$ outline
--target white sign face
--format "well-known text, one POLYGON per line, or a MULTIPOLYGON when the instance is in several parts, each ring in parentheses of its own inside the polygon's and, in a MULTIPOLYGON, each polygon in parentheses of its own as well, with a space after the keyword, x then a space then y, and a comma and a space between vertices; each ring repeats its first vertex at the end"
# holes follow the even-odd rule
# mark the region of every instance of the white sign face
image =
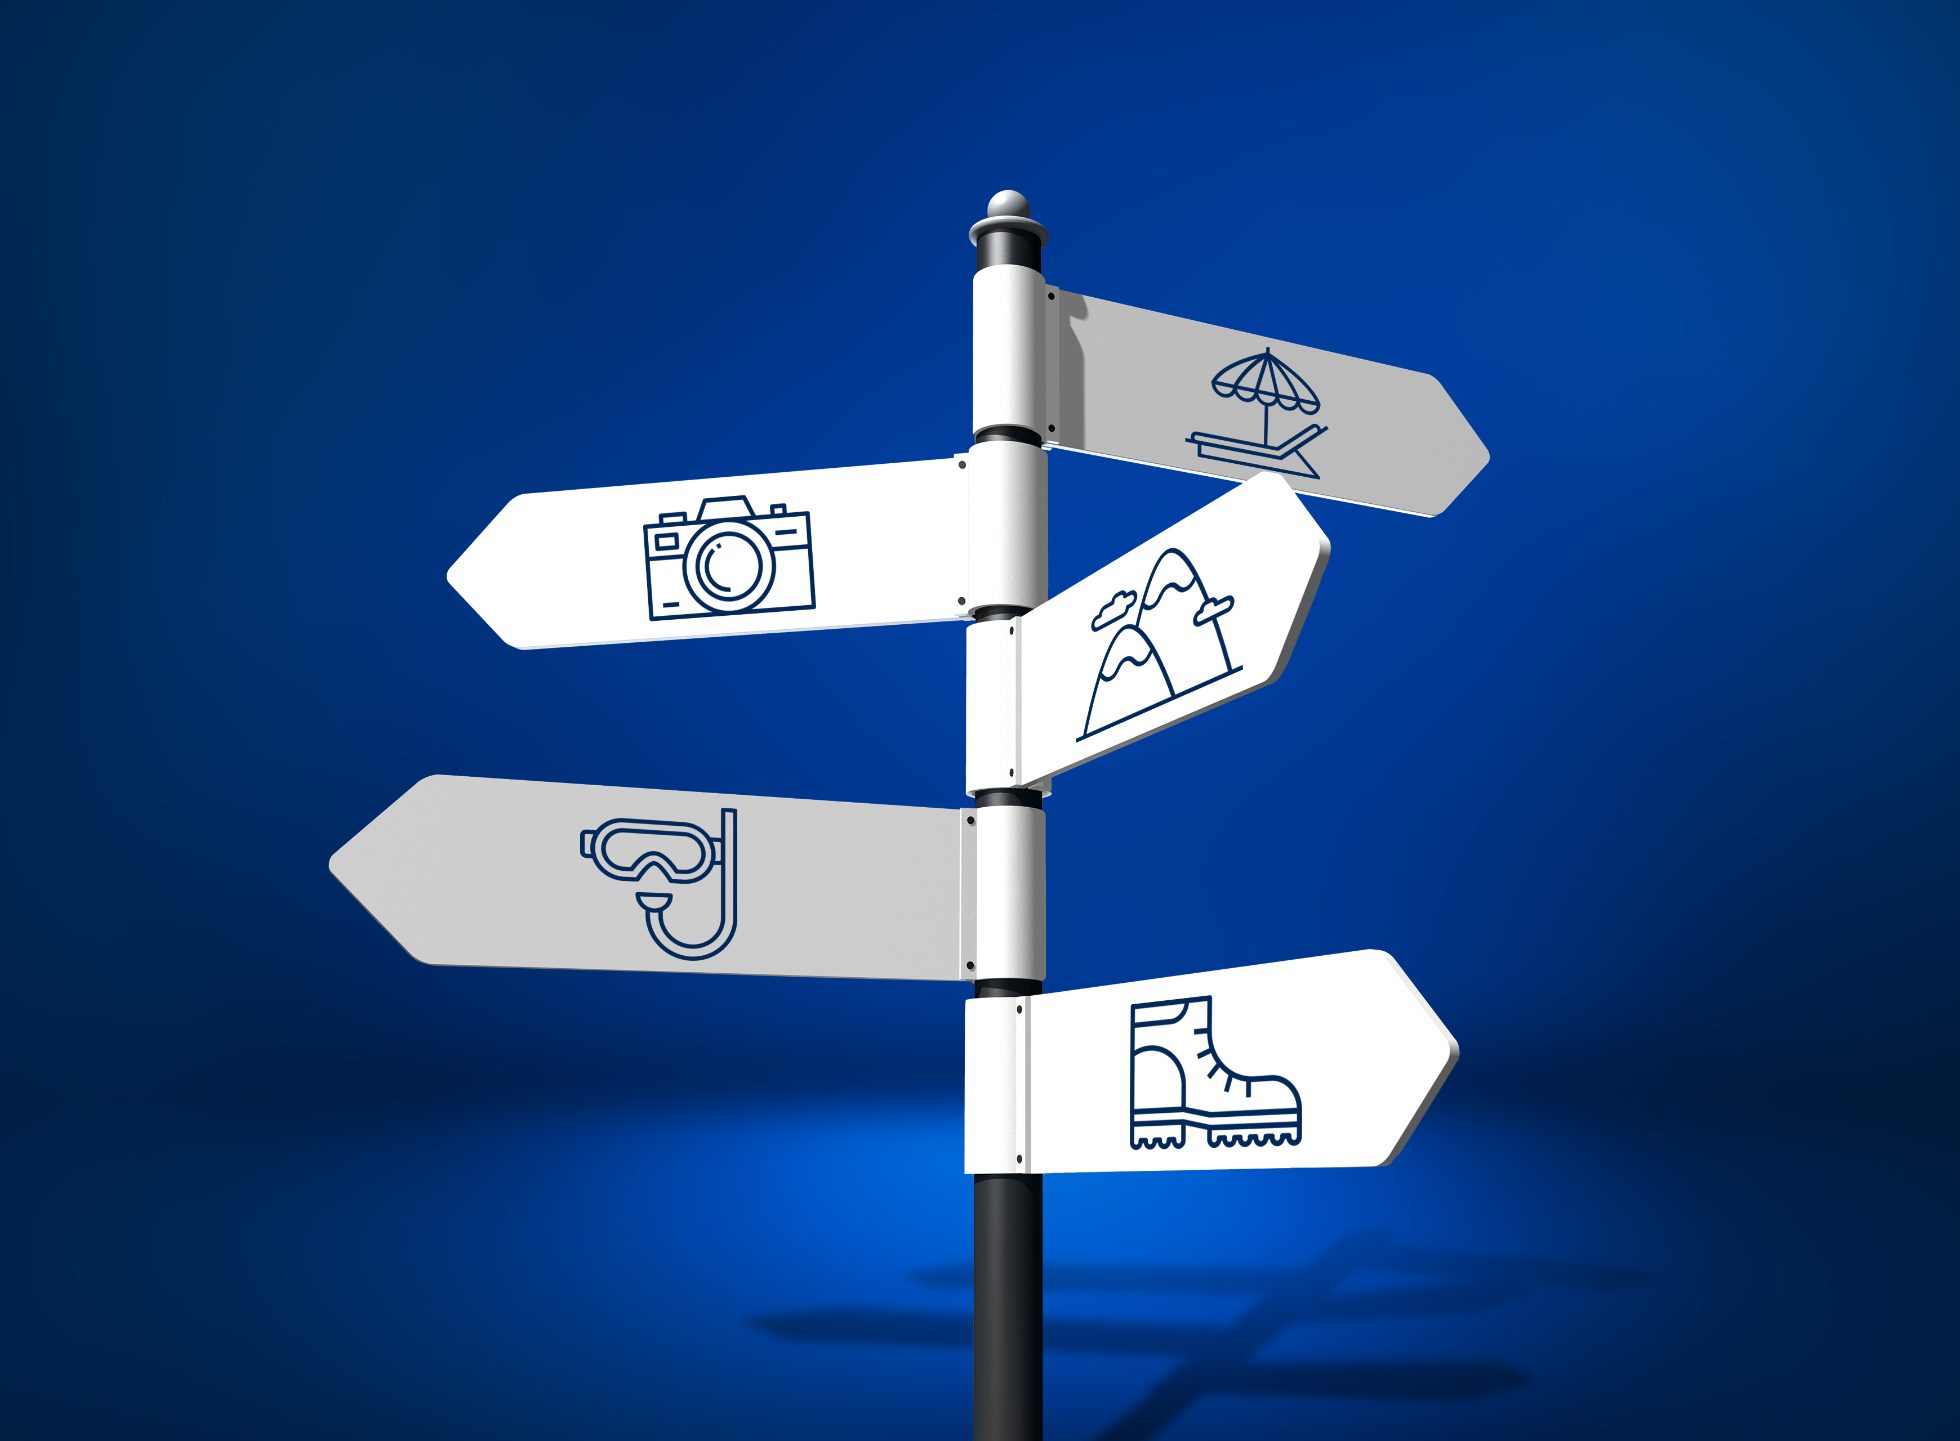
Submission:
POLYGON ((331 858, 332 873, 416 959, 432 964, 970 981, 973 833, 960 810, 891 806, 431 775, 418 783, 331 858))
POLYGON ((961 619, 965 615, 968 548, 967 484, 960 460, 951 459, 518 495, 449 569, 449 582, 505 641, 519 649, 961 619))
POLYGON ((1377 1166, 1394 1160, 1458 1058, 1457 1044, 1392 958, 1381 951, 1363 951, 1029 997, 1026 1036, 1026 1169, 1034 1173, 1377 1166))
POLYGON ((1286 664, 1325 566, 1330 543, 1291 489, 1278 477, 1260 475, 1020 618, 1022 784, 1037 785, 1052 776, 1273 681, 1286 664))
POLYGON ((1069 449, 1238 480, 1262 471, 1283 474, 1296 491, 1426 516, 1439 514, 1488 462, 1488 452, 1437 380, 1432 376, 1054 289, 1047 368, 1053 444, 1069 449))

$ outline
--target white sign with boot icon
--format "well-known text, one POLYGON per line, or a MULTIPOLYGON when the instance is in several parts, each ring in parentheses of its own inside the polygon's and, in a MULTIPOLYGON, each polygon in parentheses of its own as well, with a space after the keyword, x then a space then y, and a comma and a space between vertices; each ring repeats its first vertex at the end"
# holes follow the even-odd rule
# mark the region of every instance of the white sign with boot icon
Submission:
POLYGON ((967 1002, 967 1170, 974 1173, 1378 1166, 1393 1160, 1456 1062, 1457 1044, 1392 958, 1382 951, 1359 951, 1150 981, 967 1002))

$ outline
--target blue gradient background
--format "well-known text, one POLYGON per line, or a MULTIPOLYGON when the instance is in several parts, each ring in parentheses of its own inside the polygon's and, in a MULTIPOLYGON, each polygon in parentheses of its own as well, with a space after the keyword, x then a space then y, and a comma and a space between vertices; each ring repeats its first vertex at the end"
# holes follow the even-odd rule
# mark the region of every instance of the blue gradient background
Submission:
MULTIPOLYGON (((1955 1131, 1948 1098, 1952 1025, 1957 71, 1954 11, 1936 6, 1341 7, 1293 4, 930 12, 916 7, 63 6, 13 13, 1 55, 8 710, 4 1430, 17 1436, 950 1436, 967 1423, 968 1189, 958 1154, 959 993, 954 987, 419 968, 329 879, 326 856, 430 771, 929 804, 960 802, 961 634, 953 625, 533 654, 507 650, 443 583, 446 565, 517 491, 947 455, 964 441, 970 223, 995 187, 1021 186, 1054 232, 1047 274, 1074 289, 1437 373, 1490 446, 1489 470, 1437 521, 1316 503, 1335 556, 1290 670, 1275 687, 1063 778, 1051 806, 1051 983, 1068 987, 1370 945, 1393 951, 1460 1039, 1464 1060, 1401 1161, 1381 1172, 1059 1178, 1049 1183, 1049 1433, 1057 1437, 1950 1435, 1955 1131)), ((1051 574, 1066 584, 1217 494, 1207 480, 1057 455, 1051 574)))

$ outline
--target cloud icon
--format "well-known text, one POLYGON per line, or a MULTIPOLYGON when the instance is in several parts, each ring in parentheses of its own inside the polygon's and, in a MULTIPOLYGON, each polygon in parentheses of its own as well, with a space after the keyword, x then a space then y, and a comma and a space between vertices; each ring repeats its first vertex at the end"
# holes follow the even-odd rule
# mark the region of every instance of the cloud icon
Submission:
POLYGON ((1216 620, 1226 614, 1233 608, 1235 598, 1231 596, 1209 598, 1199 607, 1193 618, 1193 626, 1200 626, 1216 620))
POLYGON ((1114 594, 1098 613, 1091 623, 1092 631, 1098 631, 1120 622, 1129 615, 1137 600, 1137 592, 1124 590, 1114 594))

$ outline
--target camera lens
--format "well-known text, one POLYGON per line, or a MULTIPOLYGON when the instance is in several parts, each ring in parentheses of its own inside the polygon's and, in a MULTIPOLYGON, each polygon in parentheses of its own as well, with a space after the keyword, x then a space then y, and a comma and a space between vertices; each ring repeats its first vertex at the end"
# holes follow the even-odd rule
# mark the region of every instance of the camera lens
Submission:
POLYGON ((731 536, 724 536, 709 543, 705 550, 701 566, 701 575, 708 588, 720 598, 733 600, 746 596, 754 589, 762 571, 760 556, 753 543, 731 536))
POLYGON ((713 524, 697 535, 686 556, 686 578, 690 592, 706 608, 728 614, 755 606, 765 597, 774 579, 775 555, 751 526, 739 523, 713 524))

